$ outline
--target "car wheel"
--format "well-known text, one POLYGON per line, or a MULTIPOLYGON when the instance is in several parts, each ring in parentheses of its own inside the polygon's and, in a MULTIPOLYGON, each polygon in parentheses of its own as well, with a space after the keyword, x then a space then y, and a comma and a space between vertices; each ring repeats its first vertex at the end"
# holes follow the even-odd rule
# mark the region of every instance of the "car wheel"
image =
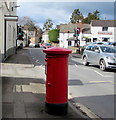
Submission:
POLYGON ((106 65, 104 60, 100 60, 99 66, 100 68, 100 70, 105 71, 106 69, 106 65))
POLYGON ((83 65, 88 66, 89 64, 89 62, 87 62, 87 59, 86 55, 83 59, 83 65))

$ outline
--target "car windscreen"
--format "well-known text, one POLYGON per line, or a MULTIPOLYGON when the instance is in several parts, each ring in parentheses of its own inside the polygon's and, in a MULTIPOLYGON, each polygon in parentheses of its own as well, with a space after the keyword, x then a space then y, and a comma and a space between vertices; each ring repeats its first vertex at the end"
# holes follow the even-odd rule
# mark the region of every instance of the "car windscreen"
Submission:
POLYGON ((102 52, 109 53, 116 53, 116 49, 112 48, 112 47, 100 46, 100 47, 102 51, 102 52))

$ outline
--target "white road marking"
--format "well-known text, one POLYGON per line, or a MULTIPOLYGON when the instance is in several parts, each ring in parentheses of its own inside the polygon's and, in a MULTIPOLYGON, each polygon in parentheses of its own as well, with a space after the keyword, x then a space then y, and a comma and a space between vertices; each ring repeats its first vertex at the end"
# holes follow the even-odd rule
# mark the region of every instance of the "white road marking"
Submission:
POLYGON ((98 74, 103 77, 103 75, 97 71, 93 71, 96 72, 98 74))
POLYGON ((109 83, 112 83, 112 81, 89 81, 89 83, 107 83, 105 82, 109 83))
POLYGON ((78 67, 76 63, 75 65, 77 67, 78 67))
POLYGON ((93 71, 95 72, 101 76, 104 77, 111 77, 113 76, 104 75, 98 72, 99 71, 93 71))
MULTIPOLYGON (((92 71, 103 77, 111 77, 113 76, 105 75, 104 75, 99 72, 95 70, 83 67, 80 68, 87 70, 92 71)), ((77 67, 78 67, 76 64, 74 65, 77 67)))
POLYGON ((93 70, 88 68, 84 68, 84 67, 82 68, 86 70, 95 71, 93 70))

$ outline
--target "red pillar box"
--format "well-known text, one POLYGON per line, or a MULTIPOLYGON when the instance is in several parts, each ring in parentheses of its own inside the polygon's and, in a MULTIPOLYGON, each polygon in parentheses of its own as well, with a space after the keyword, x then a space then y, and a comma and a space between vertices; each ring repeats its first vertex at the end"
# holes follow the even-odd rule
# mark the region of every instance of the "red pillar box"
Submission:
POLYGON ((63 115, 67 114, 68 104, 68 56, 72 51, 67 49, 56 47, 53 48, 45 49, 42 51, 46 53, 46 60, 45 58, 46 64, 46 96, 45 109, 47 113, 55 115, 63 115))

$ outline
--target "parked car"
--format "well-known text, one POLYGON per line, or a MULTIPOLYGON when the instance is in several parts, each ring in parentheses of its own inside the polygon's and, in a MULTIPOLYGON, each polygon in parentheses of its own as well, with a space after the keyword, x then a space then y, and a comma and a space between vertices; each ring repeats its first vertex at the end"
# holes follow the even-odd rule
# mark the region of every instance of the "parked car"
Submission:
POLYGON ((37 47, 40 48, 40 44, 38 43, 36 43, 35 46, 36 49, 37 47))
POLYGON ((44 49, 51 48, 53 46, 49 43, 45 43, 43 46, 44 49))
POLYGON ((115 46, 116 46, 116 42, 109 42, 108 45, 115 46))
POLYGON ((100 69, 103 71, 104 71, 109 68, 116 68, 116 49, 113 47, 106 45, 101 45, 93 44, 95 45, 90 45, 86 47, 84 51, 82 56, 83 62, 84 65, 86 66, 90 64, 99 65, 100 69))
POLYGON ((95 44, 102 45, 109 45, 109 42, 94 42, 92 43, 87 44, 83 46, 82 45, 82 50, 83 50, 89 45, 95 44))

